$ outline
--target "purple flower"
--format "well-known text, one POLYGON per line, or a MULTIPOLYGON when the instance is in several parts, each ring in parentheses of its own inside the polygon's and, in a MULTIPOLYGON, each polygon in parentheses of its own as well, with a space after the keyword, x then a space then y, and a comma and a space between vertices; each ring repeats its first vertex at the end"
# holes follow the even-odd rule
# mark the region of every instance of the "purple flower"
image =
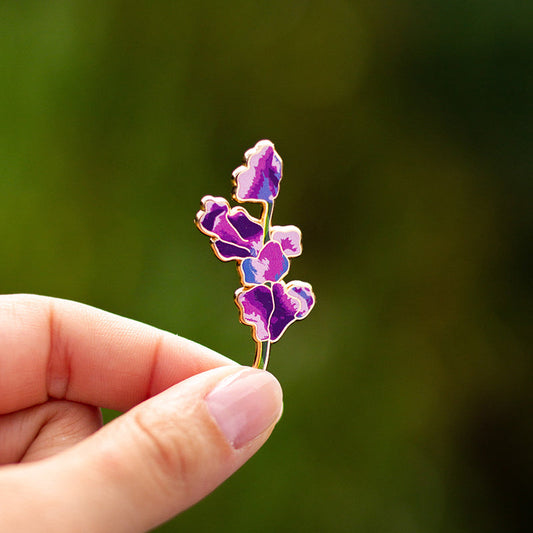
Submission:
POLYGON ((252 326, 253 336, 257 343, 267 341, 276 342, 287 328, 293 322, 304 318, 308 315, 315 303, 315 298, 311 286, 307 283, 299 281, 293 281, 288 284, 281 282, 273 283, 271 287, 264 285, 258 285, 248 289, 241 288, 236 291, 236 302, 240 310, 241 321, 252 326))
POLYGON ((222 197, 205 196, 202 200, 202 209, 196 214, 196 223, 200 230, 211 237, 211 243, 216 255, 223 261, 238 260, 249 257, 256 257, 262 248, 263 240, 263 227, 260 221, 250 216, 248 212, 242 207, 237 207, 230 209, 229 203, 222 197))
POLYGON ((231 208, 228 202, 222 197, 205 196, 202 200, 202 207, 196 216, 196 226, 210 237, 212 247, 218 258, 224 261, 235 260, 243 287, 235 291, 235 301, 240 311, 241 322, 251 326, 256 348, 254 367, 266 369, 270 353, 270 344, 278 340, 290 324, 307 316, 315 304, 315 298, 310 284, 300 281, 286 283, 283 279, 289 271, 290 259, 302 254, 301 231, 295 226, 272 226, 271 222, 275 199, 277 198, 282 177, 282 160, 270 141, 262 140, 245 153, 245 164, 233 171, 234 185, 233 197, 239 202, 259 202, 263 205, 261 219, 254 218, 242 207, 231 208))
POLYGON ((257 257, 250 257, 243 260, 239 266, 239 271, 243 285, 254 285, 280 281, 287 273, 289 269, 289 258, 295 257, 301 254, 302 250, 301 241, 301 231, 295 226, 275 226, 271 228, 270 235, 271 240, 264 245, 257 257))
POLYGON ((282 177, 282 162, 281 158, 275 149, 273 143, 267 140, 261 140, 254 147, 248 150, 245 154, 246 163, 236 169, 233 173, 235 187, 234 192, 234 196, 235 200, 241 203, 249 201, 254 202, 272 203, 277 196, 279 191, 279 184, 282 177))
POLYGON ((252 257, 244 259, 239 266, 239 272, 241 276, 242 283, 245 285, 257 285, 269 282, 276 282, 283 278, 289 269, 289 261, 283 252, 279 242, 273 241, 269 241, 261 250, 258 257, 252 257))

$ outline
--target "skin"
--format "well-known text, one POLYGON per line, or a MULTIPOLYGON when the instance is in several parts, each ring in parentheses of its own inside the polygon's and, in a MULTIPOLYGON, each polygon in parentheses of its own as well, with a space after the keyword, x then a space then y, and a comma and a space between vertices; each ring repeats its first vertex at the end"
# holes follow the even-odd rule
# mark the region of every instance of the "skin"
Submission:
MULTIPOLYGON (((48 532, 130 532, 145 531, 165 521, 204 497, 252 456, 265 442, 273 428, 273 423, 248 443, 236 449, 228 440, 208 410, 205 398, 225 377, 242 372, 243 367, 204 347, 170 333, 75 302, 31 295, 0 296, 0 499, 0 531, 48 532), (123 415, 102 428, 99 406, 124 411, 123 415)), ((273 402, 281 409, 280 395, 273 402)))

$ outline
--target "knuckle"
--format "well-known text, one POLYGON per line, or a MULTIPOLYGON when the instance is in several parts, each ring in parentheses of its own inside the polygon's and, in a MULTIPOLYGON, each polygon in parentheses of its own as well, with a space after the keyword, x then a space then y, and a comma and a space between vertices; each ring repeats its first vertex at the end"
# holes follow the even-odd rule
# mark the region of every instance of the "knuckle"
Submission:
POLYGON ((144 465, 149 471, 150 476, 159 489, 174 490, 180 486, 187 485, 194 474, 197 464, 195 458, 195 447, 190 435, 182 426, 178 427, 175 422, 153 416, 151 412, 141 409, 133 414, 133 431, 142 451, 144 465))

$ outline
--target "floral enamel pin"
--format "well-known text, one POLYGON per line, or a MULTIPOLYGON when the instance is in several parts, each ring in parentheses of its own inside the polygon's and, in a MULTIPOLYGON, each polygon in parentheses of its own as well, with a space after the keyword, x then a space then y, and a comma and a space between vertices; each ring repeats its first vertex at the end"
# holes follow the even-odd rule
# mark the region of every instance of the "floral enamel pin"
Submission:
POLYGON ((240 312, 240 322, 252 326, 252 334, 256 344, 256 352, 253 367, 267 369, 271 344, 278 341, 290 324, 307 316, 315 304, 315 296, 309 283, 298 281, 286 283, 283 279, 289 271, 290 259, 302 254, 301 231, 295 226, 271 226, 274 203, 278 195, 280 182, 282 178, 282 161, 272 142, 263 139, 245 153, 245 164, 237 168, 233 173, 234 190, 233 197, 239 203, 253 202, 262 204, 263 211, 260 219, 254 218, 241 206, 231 207, 226 199, 220 197, 206 196, 201 199, 202 207, 196 216, 196 224, 200 231, 209 236, 216 256, 223 261, 235 260, 242 285, 235 293, 235 300, 240 312))

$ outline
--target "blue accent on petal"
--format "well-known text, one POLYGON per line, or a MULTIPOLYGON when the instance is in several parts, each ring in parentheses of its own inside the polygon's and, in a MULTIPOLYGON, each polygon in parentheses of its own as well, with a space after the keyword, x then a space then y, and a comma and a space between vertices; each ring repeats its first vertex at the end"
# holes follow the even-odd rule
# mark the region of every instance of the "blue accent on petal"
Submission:
POLYGON ((275 279, 272 281, 279 281, 287 272, 289 268, 289 261, 287 257, 283 254, 282 266, 281 270, 277 273, 275 273, 275 279))
POLYGON ((259 284, 256 277, 257 275, 257 270, 253 267, 253 263, 251 258, 247 258, 242 261, 241 266, 242 271, 244 275, 244 282, 248 284, 259 284))
POLYGON ((261 188, 257 192, 257 198, 265 201, 271 204, 273 200, 273 196, 270 183, 269 178, 266 174, 267 174, 264 170, 261 174, 262 181, 261 184, 261 188))

